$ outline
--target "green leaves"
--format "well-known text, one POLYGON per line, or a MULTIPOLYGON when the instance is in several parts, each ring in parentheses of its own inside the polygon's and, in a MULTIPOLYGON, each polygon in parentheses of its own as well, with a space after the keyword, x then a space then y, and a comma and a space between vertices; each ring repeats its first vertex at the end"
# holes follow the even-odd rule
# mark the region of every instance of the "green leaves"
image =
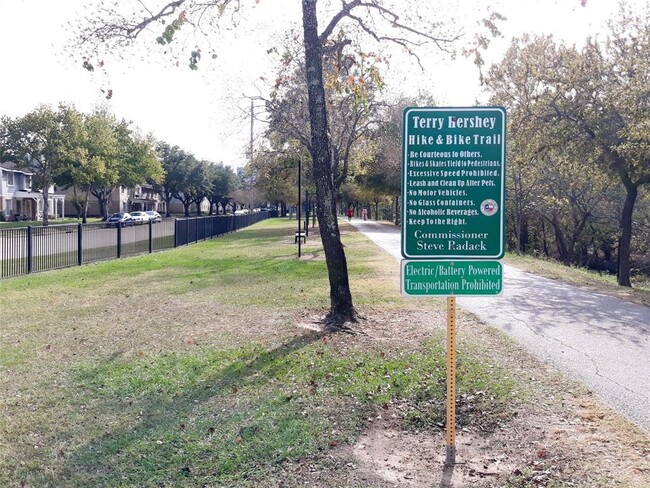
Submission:
POLYGON ((156 42, 159 44, 164 45, 168 44, 172 42, 175 34, 181 27, 186 21, 185 11, 180 13, 178 18, 171 22, 171 24, 167 25, 162 34, 162 35, 156 38, 156 42))
POLYGON ((191 52, 190 58, 190 62, 189 67, 193 70, 197 70, 198 68, 198 63, 201 57, 201 49, 197 48, 191 52))
POLYGON ((650 106, 647 95, 650 76, 650 24, 647 17, 622 11, 611 23, 605 39, 589 38, 581 48, 557 43, 551 36, 516 39, 501 62, 491 68, 485 81, 493 94, 492 103, 509 108, 509 214, 513 217, 518 250, 537 234, 543 236, 544 244, 532 243, 534 247, 570 263, 600 260, 598 253, 602 251, 609 267, 618 268, 620 284, 629 285, 630 240, 632 233, 632 213, 638 188, 650 182, 650 106), (546 242, 546 225, 551 227, 555 242, 546 242), (617 246, 613 245, 617 226, 621 228, 617 246))

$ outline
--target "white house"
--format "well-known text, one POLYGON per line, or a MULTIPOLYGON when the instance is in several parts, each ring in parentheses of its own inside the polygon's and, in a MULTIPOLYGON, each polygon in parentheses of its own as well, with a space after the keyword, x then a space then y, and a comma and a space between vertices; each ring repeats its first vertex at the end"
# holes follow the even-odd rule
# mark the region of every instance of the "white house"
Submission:
MULTIPOLYGON (((169 207, 169 212, 175 214, 184 214, 184 207, 182 201, 174 197, 170 202, 169 207)), ((210 203, 208 199, 204 198, 201 201, 200 207, 202 213, 207 214, 210 209, 210 203)), ((196 214, 197 208, 196 204, 192 203, 190 206, 190 214, 196 214)))
MULTIPOLYGON (((3 215, 5 220, 42 220, 44 208, 43 194, 32 190, 32 179, 33 173, 19 168, 12 162, 0 163, 0 215, 3 215)), ((48 199, 49 209, 49 215, 55 218, 65 217, 64 202, 64 195, 54 193, 54 187, 50 186, 48 199)))
MULTIPOLYGON (((161 214, 165 212, 165 203, 151 185, 147 185, 143 184, 130 188, 122 186, 117 186, 111 193, 108 204, 108 213, 137 211, 153 210, 157 211, 161 214)), ((71 188, 65 189, 57 187, 57 191, 62 192, 67 197, 65 205, 67 215, 76 215, 76 210, 73 204, 73 191, 71 188)), ((101 211, 98 200, 91 194, 89 198, 88 212, 87 216, 101 216, 101 211)))

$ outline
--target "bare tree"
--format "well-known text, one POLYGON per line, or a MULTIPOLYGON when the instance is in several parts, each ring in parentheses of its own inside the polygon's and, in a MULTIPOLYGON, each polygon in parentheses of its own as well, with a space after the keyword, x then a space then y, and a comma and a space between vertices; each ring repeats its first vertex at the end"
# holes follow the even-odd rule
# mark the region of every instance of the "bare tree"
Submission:
MULTIPOLYGON (((445 23, 433 21, 429 16, 436 10, 419 2, 408 2, 393 0, 341 0, 338 8, 333 7, 333 2, 324 6, 330 9, 323 29, 319 30, 318 0, 302 0, 302 23, 310 128, 310 149, 313 177, 316 187, 318 221, 328 270, 330 289, 330 309, 325 321, 333 328, 340 328, 347 322, 355 322, 357 318, 350 290, 346 258, 340 236, 336 210, 336 180, 332 162, 337 156, 333 154, 323 78, 323 60, 326 55, 342 56, 344 49, 357 41, 365 39, 375 43, 393 43, 419 59, 416 50, 425 46, 446 50, 460 34, 444 32, 445 23)), ((80 43, 112 42, 118 46, 125 46, 137 38, 150 27, 165 25, 156 42, 163 45, 171 43, 177 31, 187 23, 199 29, 202 25, 215 26, 228 13, 230 21, 241 12, 243 6, 253 3, 239 0, 212 0, 204 2, 192 2, 188 0, 164 1, 158 8, 143 8, 126 17, 107 6, 92 18, 87 19, 87 25, 79 35, 80 43)), ((197 47, 190 54, 190 69, 196 69, 202 54, 197 47)), ((490 30, 495 31, 494 21, 498 15, 494 14, 483 23, 490 30)), ((486 38, 477 38, 477 46, 485 45, 486 38)), ((87 69, 94 68, 86 58, 87 69)))

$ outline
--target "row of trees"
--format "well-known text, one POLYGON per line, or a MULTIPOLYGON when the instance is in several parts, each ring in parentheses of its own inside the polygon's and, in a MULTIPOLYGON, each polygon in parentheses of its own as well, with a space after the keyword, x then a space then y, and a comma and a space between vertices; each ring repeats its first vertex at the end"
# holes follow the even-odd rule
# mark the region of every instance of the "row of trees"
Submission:
POLYGON ((617 19, 610 22, 607 37, 587 39, 583 47, 566 46, 550 37, 526 37, 514 40, 503 60, 488 71, 485 82, 492 95, 492 102, 508 108, 508 217, 511 246, 518 252, 542 252, 568 263, 587 265, 616 271, 619 285, 631 286, 632 252, 647 253, 650 240, 650 229, 642 222, 650 213, 648 201, 642 190, 650 181, 650 19, 646 13, 634 13, 622 5, 617 19))
MULTIPOLYGON (((361 137, 370 128, 373 100, 366 86, 378 84, 378 77, 372 70, 373 61, 361 63, 363 42, 389 43, 417 57, 416 49, 432 46, 443 49, 458 36, 434 18, 442 10, 415 2, 399 2, 391 0, 344 0, 340 2, 320 2, 316 0, 302 0, 302 31, 296 38, 301 40, 300 70, 287 73, 302 81, 295 104, 287 89, 270 98, 277 103, 275 121, 293 133, 289 139, 281 128, 272 138, 269 146, 283 166, 297 159, 310 162, 310 170, 317 201, 316 209, 330 284, 330 309, 326 322, 335 326, 356 319, 349 283, 346 259, 337 220, 338 203, 341 186, 350 173, 350 165, 356 154, 361 155, 361 137), (305 115, 295 121, 283 115, 283 99, 292 105, 303 104, 300 109, 286 105, 286 109, 305 115), (352 117, 335 121, 337 109, 342 106, 352 117), (366 74, 360 77, 350 72, 352 68, 366 74), (346 54, 356 45, 354 58, 346 54)), ((104 6, 87 18, 78 36, 78 44, 82 49, 90 46, 93 55, 97 55, 96 47, 106 51, 122 48, 131 41, 157 37, 159 44, 168 45, 186 29, 216 34, 223 22, 238 22, 246 17, 246 10, 266 2, 221 0, 205 3, 177 0, 169 1, 150 11, 126 11, 114 6, 104 6), (162 27, 174 22, 174 30, 162 27)), ((189 55, 191 69, 197 69, 200 55, 195 47, 189 55)), ((480 36, 476 40, 474 52, 487 45, 487 38, 480 36)), ((486 30, 495 32, 492 16, 483 21, 486 30)), ((283 77, 279 77, 275 88, 285 85, 283 77)))
MULTIPOLYGON (((301 41, 300 49, 286 49, 280 64, 282 71, 267 102, 270 123, 267 140, 257 153, 251 169, 260 185, 266 187, 268 199, 277 199, 291 191, 287 175, 295 174, 298 159, 308 164, 317 197, 317 212, 329 275, 331 304, 328 320, 335 324, 356 318, 348 282, 347 267, 336 216, 340 198, 375 200, 397 195, 399 167, 399 120, 388 105, 381 104, 375 95, 382 83, 377 70, 380 59, 362 50, 365 43, 392 43, 412 54, 424 45, 445 49, 457 37, 452 25, 437 21, 432 16, 441 12, 425 2, 399 2, 388 0, 343 0, 339 3, 302 0, 302 33, 295 37, 301 41)), ((621 75, 616 70, 612 73, 595 72, 593 78, 568 78, 548 91, 546 106, 552 108, 535 119, 513 115, 513 123, 534 126, 540 122, 549 123, 558 134, 583 134, 572 139, 573 152, 566 152, 557 147, 555 153, 543 151, 544 156, 564 161, 572 153, 595 158, 613 183, 611 175, 616 174, 627 195, 621 221, 623 230, 618 243, 620 282, 626 284, 625 274, 629 274, 629 238, 629 220, 638 191, 644 184, 642 173, 630 170, 628 150, 640 154, 647 139, 643 111, 630 113, 641 118, 629 126, 619 126, 614 132, 621 142, 607 150, 595 135, 600 131, 568 108, 564 115, 558 114, 564 94, 597 117, 614 101, 603 98, 618 94, 604 90, 590 100, 586 89, 584 96, 575 95, 583 88, 607 83, 621 75), (581 138, 585 145, 576 145, 581 138)), ((87 19, 78 36, 78 47, 90 47, 91 54, 97 55, 99 46, 104 51, 119 50, 143 37, 151 42, 165 30, 164 45, 169 44, 189 26, 206 34, 225 22, 239 23, 246 20, 247 9, 265 3, 224 0, 197 4, 186 0, 164 1, 153 11, 125 11, 115 6, 103 6, 87 19), (173 32, 164 26, 174 22, 173 32)), ((516 99, 509 99, 507 87, 502 93, 497 92, 495 73, 491 80, 496 102, 504 104, 514 113, 517 109, 516 99)), ((482 63, 478 50, 487 45, 489 36, 478 35, 475 48, 467 51, 476 54, 477 65, 482 63)), ((490 33, 498 33, 494 21, 500 17, 494 14, 480 22, 490 33)), ((551 75, 541 83, 553 84, 570 68, 571 64, 559 66, 556 78, 551 75)), ((199 57, 195 47, 189 56, 191 69, 198 69, 199 57)), ((629 73, 648 72, 644 63, 637 63, 629 73)), ((612 62, 623 72, 629 65, 612 62)), ((523 154, 511 154, 511 159, 527 157, 523 154)), ((546 59, 538 59, 540 68, 546 66, 546 59)), ((616 54, 603 53, 603 61, 608 59, 616 54)), ((518 131, 511 124, 510 135, 518 131)), ((523 147, 524 135, 517 146, 523 147)))
POLYGON ((153 185, 166 203, 167 215, 170 216, 170 202, 175 198, 182 202, 185 216, 190 216, 190 207, 194 204, 197 210, 197 214, 202 215, 201 204, 204 200, 210 201, 209 215, 221 208, 225 213, 227 204, 235 205, 234 201, 243 201, 243 191, 238 190, 238 181, 233 171, 222 163, 214 163, 203 160, 198 160, 193 154, 182 149, 177 146, 171 146, 167 143, 161 142, 156 145, 156 151, 160 158, 164 172, 164 178, 154 182, 153 185))
MULTIPOLYGON (((512 251, 547 255, 565 262, 617 273, 619 285, 630 286, 633 269, 650 270, 647 254, 650 249, 650 199, 644 189, 650 181, 650 34, 650 18, 622 7, 618 18, 611 22, 609 34, 603 39, 588 39, 582 48, 560 45, 551 37, 516 39, 502 61, 483 74, 485 86, 491 96, 491 104, 505 106, 509 113, 507 191, 508 243, 512 251)), ((337 54, 324 57, 324 75, 332 151, 333 180, 339 201, 370 206, 377 218, 379 207, 392 202, 395 211, 383 213, 397 218, 399 214, 402 109, 407 106, 434 106, 431 96, 380 102, 381 81, 377 67, 382 62, 374 56, 337 54)), ((293 63, 293 49, 285 50, 276 88, 265 102, 269 117, 265 143, 258 148, 252 170, 264 192, 278 199, 296 199, 295 186, 297 158, 310 162, 304 67, 293 63)))
POLYGON ((207 161, 200 161, 191 153, 141 134, 126 121, 118 119, 106 109, 97 109, 89 114, 81 113, 72 106, 61 104, 57 109, 41 106, 21 117, 5 117, 0 120, 0 156, 2 161, 11 161, 33 173, 33 186, 42 192, 44 200, 44 225, 48 224, 48 199, 50 186, 55 185, 71 190, 71 201, 85 223, 91 195, 97 199, 102 217, 107 217, 112 193, 118 186, 131 187, 150 183, 166 203, 168 217, 171 200, 175 198, 182 202, 188 217, 191 204, 195 204, 200 215, 202 200, 207 199, 210 203, 210 213, 219 208, 225 209, 233 196, 237 196, 237 178, 230 168, 207 161))
POLYGON ((107 208, 111 193, 117 185, 133 186, 148 181, 157 181, 163 178, 164 172, 153 150, 153 141, 130 128, 129 123, 123 120, 118 120, 105 110, 97 110, 90 114, 83 114, 70 105, 60 105, 57 110, 43 105, 19 118, 3 117, 0 121, 0 144, 2 161, 13 161, 19 166, 29 169, 33 174, 33 186, 42 191, 44 200, 44 226, 48 223, 48 199, 50 187, 56 184, 66 188, 73 188, 74 203, 85 218, 90 194, 97 198, 103 208, 107 208))

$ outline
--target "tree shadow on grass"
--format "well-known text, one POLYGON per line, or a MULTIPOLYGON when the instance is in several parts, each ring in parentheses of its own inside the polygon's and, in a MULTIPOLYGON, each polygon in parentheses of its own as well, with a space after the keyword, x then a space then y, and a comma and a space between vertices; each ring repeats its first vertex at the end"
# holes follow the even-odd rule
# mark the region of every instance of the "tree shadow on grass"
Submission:
MULTIPOLYGON (((107 486, 177 486, 176 477, 196 475, 188 464, 188 452, 204 460, 216 455, 213 444, 231 442, 234 451, 240 448, 238 442, 251 441, 252 449, 261 451, 228 456, 220 462, 215 459, 211 482, 223 474, 235 474, 250 457, 260 456, 259 464, 271 463, 276 453, 266 451, 260 447, 266 440, 248 439, 257 435, 271 437, 275 435, 273 421, 288 429, 295 428, 294 420, 298 415, 297 408, 290 405, 291 398, 284 396, 280 385, 273 386, 265 393, 276 374, 282 374, 283 362, 285 358, 319 340, 325 334, 320 332, 308 332, 290 340, 271 350, 255 351, 252 358, 239 356, 207 376, 176 393, 149 387, 144 395, 138 395, 137 389, 129 393, 127 405, 118 393, 105 397, 98 391, 90 391, 90 402, 99 404, 86 430, 99 429, 102 411, 124 417, 117 428, 105 430, 67 456, 61 473, 54 474, 48 481, 55 484, 63 479, 72 480, 71 486, 86 486, 91 484, 107 486), (262 409, 272 417, 272 425, 256 423, 262 409), (223 421, 235 434, 219 432, 223 421), (237 392, 244 387, 248 393, 241 395, 237 392)), ((124 366, 109 359, 83 378, 86 384, 97 384, 101 386, 105 372, 124 366)))

